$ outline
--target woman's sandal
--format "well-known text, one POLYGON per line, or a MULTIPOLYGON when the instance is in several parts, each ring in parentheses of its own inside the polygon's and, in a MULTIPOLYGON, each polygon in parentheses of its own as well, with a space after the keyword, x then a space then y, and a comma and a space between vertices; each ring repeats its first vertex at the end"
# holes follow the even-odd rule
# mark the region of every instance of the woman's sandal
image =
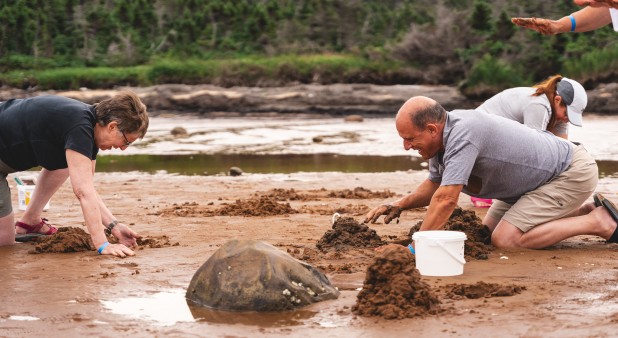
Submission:
POLYGON ((26 229, 27 233, 23 234, 16 233, 15 240, 19 242, 26 242, 39 237, 44 236, 48 236, 56 233, 59 229, 46 222, 49 220, 42 218, 41 222, 35 225, 30 225, 19 221, 15 223, 15 227, 20 227, 26 229), (46 224, 49 228, 48 232, 43 233, 39 232, 46 224))

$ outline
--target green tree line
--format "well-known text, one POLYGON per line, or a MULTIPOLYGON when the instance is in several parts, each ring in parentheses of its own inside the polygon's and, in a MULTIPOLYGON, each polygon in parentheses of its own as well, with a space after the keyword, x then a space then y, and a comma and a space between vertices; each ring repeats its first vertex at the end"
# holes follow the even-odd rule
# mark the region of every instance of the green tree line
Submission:
POLYGON ((23 87, 57 88, 82 86, 145 85, 170 82, 211 83, 226 85, 278 85, 288 82, 347 82, 457 84, 470 96, 482 96, 508 86, 529 84, 556 73, 579 79, 591 86, 600 81, 614 81, 618 73, 615 56, 618 52, 615 34, 610 27, 583 34, 565 34, 548 37, 516 27, 509 21, 512 16, 559 18, 578 9, 570 0, 541 1, 471 0, 233 0, 0 0, 0 81, 4 84, 23 87))

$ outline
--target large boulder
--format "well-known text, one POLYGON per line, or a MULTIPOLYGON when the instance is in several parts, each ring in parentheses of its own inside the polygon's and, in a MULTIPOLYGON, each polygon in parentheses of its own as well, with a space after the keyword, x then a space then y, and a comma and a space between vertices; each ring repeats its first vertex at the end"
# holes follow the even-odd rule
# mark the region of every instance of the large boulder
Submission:
POLYGON ((339 295, 339 291, 332 286, 325 275, 310 265, 298 260, 269 244, 263 242, 251 240, 231 240, 225 244, 210 257, 196 272, 193 277, 186 293, 186 299, 194 304, 220 310, 235 311, 281 311, 290 310, 328 299, 336 299, 339 295))

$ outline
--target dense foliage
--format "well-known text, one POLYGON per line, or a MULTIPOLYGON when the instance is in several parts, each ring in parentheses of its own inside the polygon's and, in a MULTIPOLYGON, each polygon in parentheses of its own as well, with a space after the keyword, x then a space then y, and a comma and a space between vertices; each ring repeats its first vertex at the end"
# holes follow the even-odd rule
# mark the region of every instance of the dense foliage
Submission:
POLYGON ((82 86, 144 85, 163 82, 276 85, 291 81, 328 83, 334 82, 417 83, 459 84, 468 95, 481 95, 514 85, 529 84, 559 72, 592 84, 596 81, 614 81, 618 75, 615 56, 618 52, 617 36, 609 26, 595 32, 548 37, 516 27, 509 20, 514 16, 559 18, 578 9, 570 0, 541 1, 471 0, 234 0, 0 0, 0 79, 3 83, 22 87, 67 88, 82 86))

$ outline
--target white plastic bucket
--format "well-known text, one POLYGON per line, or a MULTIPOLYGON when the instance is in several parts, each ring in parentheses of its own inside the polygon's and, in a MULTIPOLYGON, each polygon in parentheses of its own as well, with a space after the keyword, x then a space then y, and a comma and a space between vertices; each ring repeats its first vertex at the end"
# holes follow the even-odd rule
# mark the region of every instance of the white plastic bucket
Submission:
POLYGON ((415 254, 416 266, 422 276, 453 276, 463 274, 463 268, 465 263, 464 254, 464 242, 467 238, 465 233, 457 231, 451 231, 440 230, 436 231, 418 231, 413 234, 412 239, 415 244, 415 254))
MULTIPOLYGON (((35 185, 17 185, 19 210, 26 210, 27 205, 29 204, 33 193, 35 188, 35 185)), ((49 208, 49 200, 48 203, 44 206, 44 210, 50 209, 49 208)))

